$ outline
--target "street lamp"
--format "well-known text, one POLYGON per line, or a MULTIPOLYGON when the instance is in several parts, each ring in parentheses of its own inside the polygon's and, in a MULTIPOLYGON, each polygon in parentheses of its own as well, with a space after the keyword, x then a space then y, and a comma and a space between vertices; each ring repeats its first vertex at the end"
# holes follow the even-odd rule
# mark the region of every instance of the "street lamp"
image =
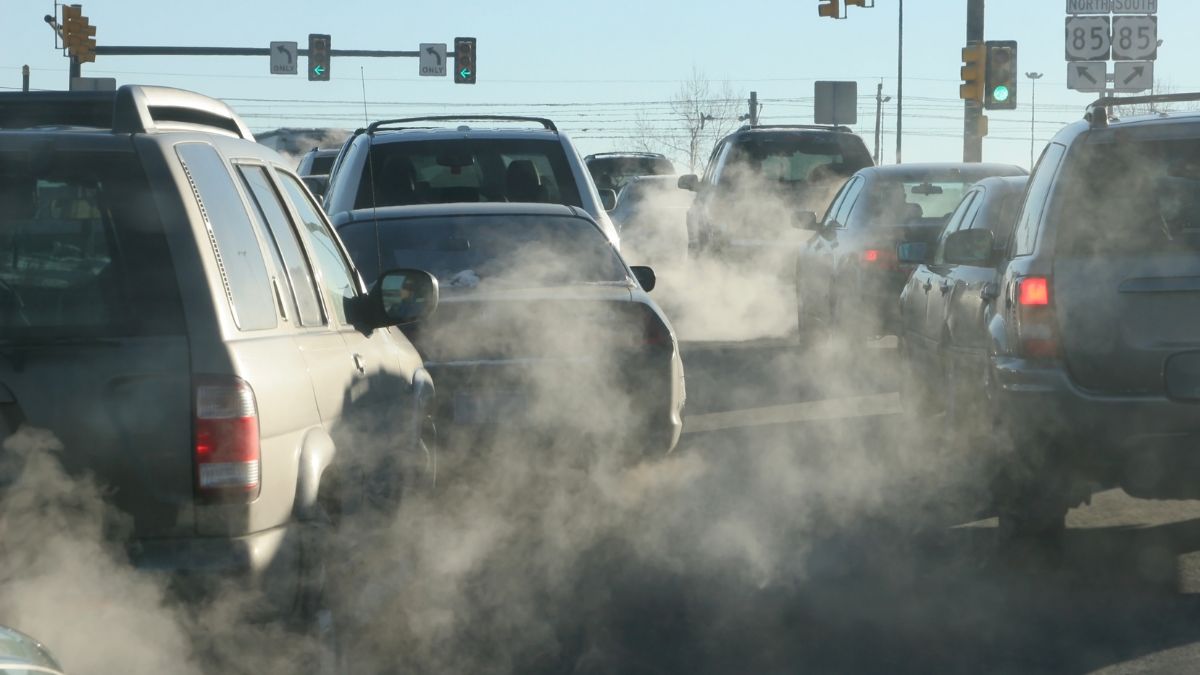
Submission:
POLYGON ((1036 103, 1036 81, 1042 78, 1044 74, 1037 72, 1028 72, 1024 74, 1031 80, 1031 123, 1030 146, 1030 169, 1032 172, 1034 161, 1035 139, 1036 103))

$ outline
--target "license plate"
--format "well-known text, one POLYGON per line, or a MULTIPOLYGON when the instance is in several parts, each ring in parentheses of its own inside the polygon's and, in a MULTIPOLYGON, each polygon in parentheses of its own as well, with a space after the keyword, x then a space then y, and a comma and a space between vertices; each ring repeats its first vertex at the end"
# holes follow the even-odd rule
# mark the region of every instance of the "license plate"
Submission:
POLYGON ((477 424, 502 422, 510 419, 524 408, 524 399, 519 393, 507 391, 491 391, 487 392, 462 392, 454 394, 454 422, 462 424, 477 424))

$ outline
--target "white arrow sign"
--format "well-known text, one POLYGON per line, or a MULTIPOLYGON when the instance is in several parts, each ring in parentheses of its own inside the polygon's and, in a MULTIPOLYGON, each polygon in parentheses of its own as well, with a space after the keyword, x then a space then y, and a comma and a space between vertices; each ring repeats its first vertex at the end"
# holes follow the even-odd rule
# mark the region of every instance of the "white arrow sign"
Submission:
POLYGON ((1113 83, 1115 91, 1127 93, 1144 91, 1153 88, 1153 79, 1154 63, 1150 61, 1122 61, 1114 63, 1114 79, 1113 83))
POLYGON ((419 75, 424 76, 446 76, 447 72, 446 61, 447 45, 443 43, 420 43, 419 48, 419 75))
POLYGON ((1103 91, 1106 85, 1107 69, 1107 64, 1103 62, 1084 61, 1084 62, 1068 62, 1067 85, 1069 89, 1087 92, 1103 91))
POLYGON ((298 49, 297 41, 272 41, 270 45, 270 74, 294 75, 298 73, 297 59, 298 49))

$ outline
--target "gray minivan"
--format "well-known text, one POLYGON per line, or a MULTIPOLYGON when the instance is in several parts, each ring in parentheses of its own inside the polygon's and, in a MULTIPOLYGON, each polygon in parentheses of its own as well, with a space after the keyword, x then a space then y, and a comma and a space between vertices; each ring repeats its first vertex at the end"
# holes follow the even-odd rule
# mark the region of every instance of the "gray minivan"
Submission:
POLYGON ((299 524, 328 522, 330 513, 346 513, 364 494, 391 496, 427 461, 423 432, 434 389, 420 357, 395 326, 421 318, 436 304, 436 282, 424 272, 396 269, 367 290, 322 211, 284 158, 256 142, 240 119, 225 104, 187 91, 125 85, 115 92, 0 93, 0 455, 0 491, 20 482, 23 427, 51 431, 64 448, 60 458, 69 473, 95 477, 132 526, 128 549, 137 566, 176 573, 186 589, 207 590, 216 579, 250 579, 282 608, 311 605, 297 600, 321 574, 320 548, 299 524))

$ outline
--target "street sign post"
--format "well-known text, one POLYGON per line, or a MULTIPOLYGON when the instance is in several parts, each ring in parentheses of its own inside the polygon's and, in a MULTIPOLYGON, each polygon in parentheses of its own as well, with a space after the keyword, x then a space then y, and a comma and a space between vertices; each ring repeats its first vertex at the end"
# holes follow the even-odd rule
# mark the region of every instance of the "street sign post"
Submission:
POLYGON ((1118 61, 1126 60, 1131 61, 1155 60, 1157 48, 1157 16, 1117 16, 1113 18, 1112 39, 1112 59, 1118 61))
POLYGON ((1115 91, 1125 93, 1140 92, 1153 88, 1154 61, 1119 61, 1114 64, 1114 76, 1113 83, 1115 91))
POLYGON ((1065 53, 1067 61, 1108 61, 1111 50, 1111 41, 1110 18, 1106 16, 1068 16, 1066 20, 1066 46, 1065 53))
POLYGON ((1068 62, 1067 85, 1069 89, 1086 92, 1099 92, 1105 90, 1107 75, 1107 63, 1098 61, 1084 61, 1080 62, 1068 62))
POLYGON ((855 124, 857 120, 857 81, 816 81, 814 92, 815 97, 814 116, 815 124, 844 125, 855 124))
POLYGON ((294 41, 271 41, 270 46, 270 74, 293 75, 298 74, 298 43, 294 41))
POLYGON ((447 76, 447 45, 443 43, 420 43, 419 48, 419 76, 447 76))

